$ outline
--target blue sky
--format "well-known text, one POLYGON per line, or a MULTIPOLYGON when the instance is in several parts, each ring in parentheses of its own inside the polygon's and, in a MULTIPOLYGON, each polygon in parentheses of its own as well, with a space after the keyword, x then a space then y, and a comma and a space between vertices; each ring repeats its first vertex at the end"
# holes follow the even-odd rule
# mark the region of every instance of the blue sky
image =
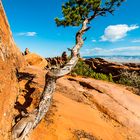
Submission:
MULTIPOLYGON (((67 27, 65 28, 61 27, 57 27, 54 21, 54 17, 62 17, 61 12, 61 5, 67 0, 2 0, 13 34, 15 41, 17 45, 22 51, 28 48, 33 52, 37 53, 45 57, 50 57, 60 55, 63 51, 67 51, 67 48, 74 46, 75 40, 75 36, 76 31, 80 28, 76 27, 67 27)), ((87 38, 82 49, 81 48, 81 53, 83 56, 100 55, 140 55, 140 27, 139 29, 140 23, 140 10, 139 6, 140 4, 140 0, 127 0, 120 8, 116 10, 114 16, 110 15, 106 17, 97 17, 92 23, 92 28, 85 35, 87 38)))

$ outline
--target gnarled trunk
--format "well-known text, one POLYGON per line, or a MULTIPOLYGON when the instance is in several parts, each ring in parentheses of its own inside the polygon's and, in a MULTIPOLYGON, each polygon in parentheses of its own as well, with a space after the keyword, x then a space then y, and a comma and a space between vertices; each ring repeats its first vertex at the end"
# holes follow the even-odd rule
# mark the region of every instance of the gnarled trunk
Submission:
POLYGON ((39 105, 34 111, 34 112, 27 114, 13 127, 12 134, 12 139, 15 140, 23 140, 26 136, 27 135, 38 125, 49 109, 54 91, 55 90, 56 80, 61 77, 71 72, 72 69, 74 68, 78 61, 78 55, 79 51, 82 46, 84 42, 82 38, 83 35, 85 31, 86 31, 90 28, 87 28, 87 23, 90 21, 87 19, 85 20, 84 21, 82 27, 77 33, 76 36, 76 44, 72 49, 71 58, 69 62, 62 68, 58 69, 52 69, 46 74, 44 91, 43 91, 41 96, 39 105))

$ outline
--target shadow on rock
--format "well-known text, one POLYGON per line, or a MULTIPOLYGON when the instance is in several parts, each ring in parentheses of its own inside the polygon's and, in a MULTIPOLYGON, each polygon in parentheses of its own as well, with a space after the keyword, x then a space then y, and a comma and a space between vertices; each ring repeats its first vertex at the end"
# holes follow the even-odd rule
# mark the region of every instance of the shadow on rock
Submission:
POLYGON ((16 122, 20 119, 22 118, 23 114, 27 114, 28 113, 27 108, 30 107, 31 103, 32 105, 33 97, 32 99, 31 95, 35 90, 35 88, 31 88, 30 84, 33 83, 33 78, 34 80, 35 75, 27 73, 18 73, 18 80, 21 81, 24 79, 24 80, 28 80, 26 84, 25 85, 25 90, 23 90, 21 91, 26 93, 23 95, 24 99, 25 100, 23 104, 21 103, 19 103, 21 102, 17 100, 14 107, 17 111, 18 109, 19 115, 18 114, 15 118, 15 122, 16 122))

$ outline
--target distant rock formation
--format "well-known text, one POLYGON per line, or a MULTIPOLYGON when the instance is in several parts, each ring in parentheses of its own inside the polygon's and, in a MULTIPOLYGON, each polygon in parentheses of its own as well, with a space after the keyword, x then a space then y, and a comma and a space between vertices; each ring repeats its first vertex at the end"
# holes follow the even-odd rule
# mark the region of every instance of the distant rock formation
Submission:
POLYGON ((140 75, 140 64, 128 63, 120 64, 122 63, 109 62, 101 58, 89 58, 91 59, 86 59, 85 62, 87 64, 94 70, 97 72, 107 74, 111 73, 114 77, 115 75, 116 80, 118 77, 116 77, 120 75, 122 71, 126 70, 130 72, 135 71, 139 73, 140 75))
POLYGON ((62 61, 67 61, 68 60, 67 53, 64 51, 62 54, 62 61))
POLYGON ((28 55, 30 52, 28 48, 26 48, 24 52, 24 55, 28 55))
POLYGON ((64 51, 61 56, 62 57, 57 56, 57 57, 50 58, 46 58, 46 60, 47 60, 49 64, 47 65, 51 66, 55 66, 53 65, 58 66, 62 67, 68 60, 68 57, 66 52, 64 51))

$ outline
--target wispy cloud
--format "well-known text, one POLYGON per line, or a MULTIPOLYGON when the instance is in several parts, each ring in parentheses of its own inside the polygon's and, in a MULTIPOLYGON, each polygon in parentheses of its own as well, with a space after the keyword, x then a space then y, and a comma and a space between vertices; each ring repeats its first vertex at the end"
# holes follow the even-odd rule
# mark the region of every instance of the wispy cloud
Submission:
POLYGON ((124 38, 125 37, 126 37, 128 32, 139 28, 139 26, 137 25, 132 25, 128 26, 127 24, 120 24, 116 25, 111 25, 107 27, 106 28, 104 32, 104 35, 102 35, 100 41, 105 41, 114 42, 124 38))
POLYGON ((33 37, 37 35, 37 33, 35 32, 22 32, 15 34, 18 36, 22 36, 33 37))
POLYGON ((134 43, 140 43, 140 39, 135 39, 131 41, 134 43))
POLYGON ((128 47, 124 47, 109 49, 100 48, 86 49, 83 53, 82 51, 82 55, 140 55, 140 46, 132 46, 128 47))
POLYGON ((97 42, 94 38, 92 41, 93 42, 97 42))

